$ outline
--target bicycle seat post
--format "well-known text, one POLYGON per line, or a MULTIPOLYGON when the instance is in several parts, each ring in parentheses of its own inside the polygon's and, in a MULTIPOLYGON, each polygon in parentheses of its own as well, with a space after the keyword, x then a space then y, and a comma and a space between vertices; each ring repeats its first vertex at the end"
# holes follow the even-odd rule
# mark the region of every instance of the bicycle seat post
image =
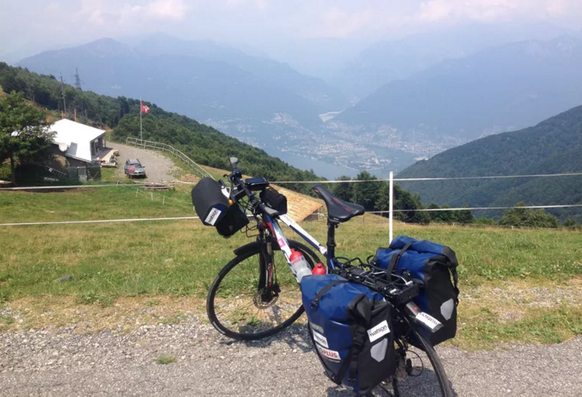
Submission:
POLYGON ((332 221, 328 220, 327 246, 327 264, 329 269, 331 259, 335 258, 335 249, 336 245, 335 240, 335 230, 339 225, 339 223, 337 222, 332 221))

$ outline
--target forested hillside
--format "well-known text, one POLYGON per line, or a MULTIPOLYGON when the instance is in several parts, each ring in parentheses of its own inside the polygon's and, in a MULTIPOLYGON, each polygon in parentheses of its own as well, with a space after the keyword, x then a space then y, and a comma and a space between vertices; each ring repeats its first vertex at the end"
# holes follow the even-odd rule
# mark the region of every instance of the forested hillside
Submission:
MULTIPOLYGON (((532 127, 518 131, 504 133, 477 140, 441 153, 426 161, 420 161, 400 173, 397 177, 446 177, 567 173, 582 172, 582 106, 579 106, 532 127)), ((498 206, 513 205, 520 201, 530 205, 571 204, 582 203, 582 177, 573 176, 556 178, 529 178, 477 181, 408 182, 401 184, 406 188, 421 195, 423 202, 428 203, 433 202, 455 206, 467 204, 471 206, 498 206)), ((582 220, 581 210, 552 210, 551 212, 563 218, 569 215, 582 220)))
MULTIPOLYGON (((312 180, 318 178, 313 172, 299 170, 276 158, 270 156, 263 151, 225 135, 215 129, 178 114, 165 111, 154 104, 148 103, 152 113, 143 116, 143 138, 167 143, 177 146, 194 160, 202 164, 224 169, 228 168, 228 158, 235 155, 241 159, 241 166, 247 174, 264 176, 272 180, 312 180)), ((66 114, 70 119, 75 109, 79 121, 103 128, 112 128, 115 140, 123 141, 128 136, 137 136, 139 132, 139 100, 122 97, 113 98, 78 89, 68 85, 61 86, 54 76, 40 75, 21 68, 13 67, 0 62, 0 86, 7 92, 15 91, 23 93, 26 98, 50 110, 64 112, 62 94, 62 88, 65 94, 66 114)), ((296 189, 302 189, 301 185, 292 187, 296 189)))

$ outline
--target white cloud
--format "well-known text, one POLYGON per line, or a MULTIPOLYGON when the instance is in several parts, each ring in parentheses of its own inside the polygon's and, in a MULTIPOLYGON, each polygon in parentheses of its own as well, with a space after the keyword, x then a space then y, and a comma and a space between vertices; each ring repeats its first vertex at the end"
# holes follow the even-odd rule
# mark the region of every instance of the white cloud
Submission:
POLYGON ((86 22, 91 25, 101 26, 118 27, 122 28, 124 25, 131 28, 134 25, 145 19, 152 20, 162 20, 178 21, 183 19, 189 9, 184 0, 155 0, 144 3, 137 4, 130 2, 121 3, 114 0, 83 0, 81 10, 73 16, 80 21, 86 22))
POLYGON ((537 0, 475 0, 471 1, 453 0, 433 0, 424 2, 420 5, 419 20, 435 21, 465 18, 483 21, 490 21, 502 19, 512 15, 526 11, 530 8, 528 4, 535 3, 537 0))
POLYGON ((1 0, 0 14, 11 16, 3 19, 0 25, 0 36, 13 37, 0 49, 6 52, 27 44, 38 46, 42 43, 78 43, 106 36, 115 37, 153 32, 163 32, 187 38, 207 38, 218 40, 252 41, 265 39, 319 37, 380 38, 395 38, 418 32, 428 32, 457 24, 465 24, 473 21, 493 23, 514 23, 545 22, 564 28, 580 29, 582 18, 582 0, 368 0, 364 1, 344 0, 302 0, 284 1, 262 0, 1 0), (196 17, 196 24, 192 23, 192 17, 196 17))
POLYGON ((264 10, 270 6, 271 0, 226 0, 224 4, 226 9, 236 9, 242 7, 252 7, 260 10, 264 10))
POLYGON ((183 19, 188 9, 188 7, 183 0, 156 0, 149 3, 147 7, 147 15, 154 19, 181 20, 183 19))
POLYGON ((520 19, 542 19, 565 16, 573 13, 582 18, 580 0, 473 0, 469 1, 463 0, 431 0, 422 2, 419 7, 418 17, 419 21, 441 21, 474 20, 492 22, 520 19))

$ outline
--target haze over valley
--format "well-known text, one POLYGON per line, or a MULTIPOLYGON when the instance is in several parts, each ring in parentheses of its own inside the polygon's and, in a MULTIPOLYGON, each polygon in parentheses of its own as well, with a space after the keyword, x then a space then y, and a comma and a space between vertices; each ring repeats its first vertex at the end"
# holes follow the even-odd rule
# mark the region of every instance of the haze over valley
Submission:
MULTIPOLYGON (((185 115, 278 157, 299 168, 310 169, 323 177, 354 176, 363 169, 383 178, 391 171, 400 171, 420 160, 482 137, 532 126, 550 117, 582 104, 582 32, 567 16, 544 18, 527 15, 485 20, 471 16, 469 6, 459 6, 466 18, 440 17, 428 23, 422 14, 410 14, 419 20, 400 24, 385 14, 395 28, 385 27, 369 16, 370 26, 361 25, 338 35, 321 32, 304 35, 287 32, 280 37, 261 36, 254 27, 245 26, 246 34, 208 33, 202 38, 190 32, 167 26, 158 31, 149 31, 145 25, 139 25, 140 34, 122 29, 103 29, 109 37, 98 37, 100 30, 52 43, 39 43, 34 50, 24 45, 0 52, 11 58, 13 64, 74 84, 77 69, 83 89, 106 95, 139 98, 173 112, 185 115), (28 52, 29 56, 14 58, 28 52)), ((142 9, 150 19, 160 18, 182 24, 191 10, 187 7, 166 15, 153 8, 142 9)), ((277 27, 267 24, 267 30, 276 31, 277 27)), ((265 12, 272 6, 265 3, 265 12)))

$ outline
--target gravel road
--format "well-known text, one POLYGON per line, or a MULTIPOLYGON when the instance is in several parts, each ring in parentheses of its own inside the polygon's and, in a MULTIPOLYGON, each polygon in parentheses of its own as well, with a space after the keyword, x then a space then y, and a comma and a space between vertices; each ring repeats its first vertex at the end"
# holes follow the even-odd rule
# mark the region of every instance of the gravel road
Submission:
MULTIPOLYGON (((58 331, 38 330, 21 331, 0 334, 0 395, 5 396, 210 396, 352 396, 351 392, 337 386, 323 376, 320 364, 309 346, 307 334, 302 326, 295 326, 276 337, 262 341, 249 343, 233 342, 218 335, 212 328, 193 318, 183 323, 141 327, 129 333, 107 331, 88 335, 78 335, 64 328, 58 331), (164 354, 176 357, 175 363, 165 365, 157 364, 156 359, 164 354)), ((440 348, 439 352, 458 396, 582 396, 582 338, 552 346, 508 346, 493 351, 467 352, 452 348, 440 348)))
POLYGON ((171 160, 160 153, 152 150, 141 149, 131 146, 115 143, 111 143, 111 147, 120 151, 120 156, 118 159, 118 166, 117 173, 120 178, 125 178, 123 166, 128 158, 139 159, 146 168, 147 180, 154 182, 171 181, 175 179, 172 175, 172 171, 174 166, 171 160))

